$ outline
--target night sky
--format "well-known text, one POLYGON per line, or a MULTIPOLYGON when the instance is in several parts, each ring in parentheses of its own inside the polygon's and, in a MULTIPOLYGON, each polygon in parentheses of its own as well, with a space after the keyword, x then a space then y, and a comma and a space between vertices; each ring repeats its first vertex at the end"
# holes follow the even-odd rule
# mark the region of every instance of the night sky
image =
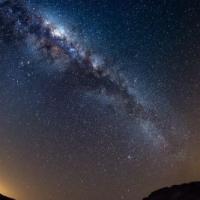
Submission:
POLYGON ((200 0, 194 0, 92 0, 32 0, 24 2, 8 0, 0 0, 0 193, 22 200, 124 200, 139 200, 146 196, 154 190, 167 186, 187 182, 200 180, 200 99, 200 0))

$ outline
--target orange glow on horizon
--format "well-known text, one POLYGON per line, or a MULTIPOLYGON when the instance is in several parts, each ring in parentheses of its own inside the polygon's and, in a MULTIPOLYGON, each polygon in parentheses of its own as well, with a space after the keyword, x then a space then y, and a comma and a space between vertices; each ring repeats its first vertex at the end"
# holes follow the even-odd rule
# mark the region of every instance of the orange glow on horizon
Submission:
POLYGON ((3 184, 1 181, 0 183, 0 194, 10 197, 14 197, 16 195, 14 189, 13 191, 12 187, 7 186, 9 185, 3 184))

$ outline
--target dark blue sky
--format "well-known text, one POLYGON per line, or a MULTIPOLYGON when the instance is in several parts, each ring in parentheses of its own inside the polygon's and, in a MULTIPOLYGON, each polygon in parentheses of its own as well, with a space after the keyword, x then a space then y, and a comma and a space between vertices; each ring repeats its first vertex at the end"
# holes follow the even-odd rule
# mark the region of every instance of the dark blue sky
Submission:
MULTIPOLYGON (((7 22, 11 14, 0 7, 0 138, 0 191, 21 200, 29 199, 48 200, 62 199, 81 200, 125 200, 140 199, 152 191, 165 186, 200 179, 199 166, 200 162, 199 155, 199 123, 200 97, 199 92, 200 36, 200 2, 196 0, 168 1, 148 1, 144 0, 120 1, 58 0, 44 1, 30 0, 29 11, 21 21, 35 13, 43 19, 46 18, 56 26, 55 30, 51 27, 51 35, 61 27, 66 27, 64 32, 74 46, 84 46, 84 51, 90 52, 82 57, 81 64, 76 61, 81 57, 70 58, 70 54, 63 52, 62 45, 55 43, 57 38, 44 35, 40 38, 37 31, 30 32, 27 24, 17 31, 21 24, 16 22, 14 27, 7 22), (92 60, 97 57, 103 64, 103 68, 98 71, 92 60), (18 39, 19 33, 23 36, 18 39), (25 35, 27 28, 29 32, 25 35)), ((44 31, 46 26, 42 23, 38 26, 44 31)), ((65 41, 65 47, 71 43, 65 41)))

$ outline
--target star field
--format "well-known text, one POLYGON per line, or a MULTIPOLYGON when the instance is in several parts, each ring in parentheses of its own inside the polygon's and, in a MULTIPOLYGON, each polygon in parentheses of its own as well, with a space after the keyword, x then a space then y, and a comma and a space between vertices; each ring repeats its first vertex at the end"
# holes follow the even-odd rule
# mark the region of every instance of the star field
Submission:
POLYGON ((199 80, 200 47, 199 38, 200 2, 196 0, 170 1, 159 1, 127 0, 123 2, 119 1, 55 0, 31 0, 27 2, 7 0, 0 0, 0 192, 21 200, 29 199, 48 200, 62 199, 83 200, 124 200, 141 199, 152 191, 165 186, 192 181, 199 180, 200 176, 199 169, 200 161, 199 156, 199 124, 200 98, 199 91, 200 87, 199 80))

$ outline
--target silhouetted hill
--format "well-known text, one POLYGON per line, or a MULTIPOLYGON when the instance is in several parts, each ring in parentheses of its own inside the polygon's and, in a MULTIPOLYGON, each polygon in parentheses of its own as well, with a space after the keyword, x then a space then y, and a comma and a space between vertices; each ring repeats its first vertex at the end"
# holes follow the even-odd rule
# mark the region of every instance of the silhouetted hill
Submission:
POLYGON ((145 200, 200 200, 200 182, 194 182, 192 183, 180 185, 176 185, 171 187, 164 188, 156 191, 152 193, 151 193, 149 197, 142 199, 145 200))
POLYGON ((4 196, 1 194, 0 195, 0 200, 14 200, 14 199, 4 196))

